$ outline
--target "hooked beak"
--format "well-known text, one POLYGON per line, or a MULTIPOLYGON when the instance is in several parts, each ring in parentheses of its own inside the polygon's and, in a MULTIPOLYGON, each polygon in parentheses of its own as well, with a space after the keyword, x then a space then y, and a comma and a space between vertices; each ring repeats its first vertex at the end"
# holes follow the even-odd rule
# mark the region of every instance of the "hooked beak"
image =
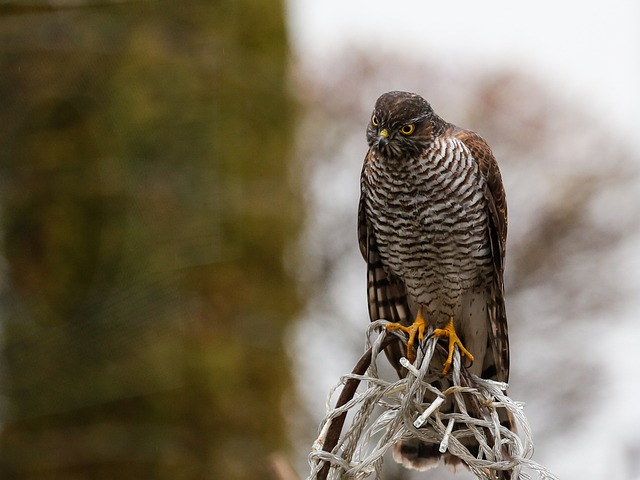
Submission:
POLYGON ((389 134, 387 129, 383 127, 383 129, 379 131, 378 138, 378 143, 377 141, 378 148, 383 148, 387 146, 389 142, 389 134))

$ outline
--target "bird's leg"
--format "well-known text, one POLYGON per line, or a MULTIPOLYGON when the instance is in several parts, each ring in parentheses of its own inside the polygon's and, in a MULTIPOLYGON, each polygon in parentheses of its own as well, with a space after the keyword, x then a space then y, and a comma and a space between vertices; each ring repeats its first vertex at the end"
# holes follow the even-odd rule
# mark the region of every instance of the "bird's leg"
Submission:
POLYGON ((403 331, 409 335, 409 338, 407 344, 407 357, 410 363, 414 363, 415 357, 413 351, 413 347, 415 340, 417 334, 419 341, 424 341, 424 333, 426 325, 422 312, 422 307, 420 307, 414 323, 408 327, 398 323, 391 323, 385 326, 387 331, 394 330, 399 330, 403 331))
POLYGON ((443 329, 435 329, 432 334, 434 337, 448 337, 449 341, 448 352, 448 357, 444 364, 443 375, 446 375, 452 363, 453 355, 456 346, 458 346, 462 355, 467 357, 472 362, 474 361, 474 357, 463 345, 455 330, 453 319, 452 317, 443 329))

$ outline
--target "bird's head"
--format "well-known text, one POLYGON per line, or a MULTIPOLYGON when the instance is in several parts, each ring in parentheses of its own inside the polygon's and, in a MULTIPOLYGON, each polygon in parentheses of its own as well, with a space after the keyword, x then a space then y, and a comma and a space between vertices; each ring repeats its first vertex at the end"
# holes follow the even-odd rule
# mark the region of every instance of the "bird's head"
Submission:
POLYGON ((434 137, 434 121, 439 119, 434 113, 428 102, 418 94, 398 91, 392 91, 379 96, 367 128, 367 141, 370 147, 378 150, 382 156, 392 159, 419 154, 427 147, 434 137))

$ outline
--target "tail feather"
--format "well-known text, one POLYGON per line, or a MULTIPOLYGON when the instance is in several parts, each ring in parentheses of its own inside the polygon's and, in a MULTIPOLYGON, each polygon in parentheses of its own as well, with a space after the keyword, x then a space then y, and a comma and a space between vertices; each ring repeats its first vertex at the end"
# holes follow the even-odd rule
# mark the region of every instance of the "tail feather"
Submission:
MULTIPOLYGON (((429 444, 417 439, 407 439, 399 442, 395 444, 392 454, 394 460, 405 468, 420 471, 426 471, 437 467, 442 460, 445 465, 451 472, 455 473, 461 468, 468 470, 468 466, 458 457, 449 453, 440 453, 438 444, 429 444)), ((503 480, 511 480, 512 475, 510 471, 498 471, 494 473, 496 479, 503 480)), ((480 447, 476 444, 467 447, 472 455, 477 456, 480 447)))
POLYGON ((401 464, 406 468, 421 471, 425 471, 436 467, 439 463, 442 455, 439 451, 439 446, 434 444, 428 444, 416 439, 408 439, 395 444, 392 454, 395 461, 401 464))

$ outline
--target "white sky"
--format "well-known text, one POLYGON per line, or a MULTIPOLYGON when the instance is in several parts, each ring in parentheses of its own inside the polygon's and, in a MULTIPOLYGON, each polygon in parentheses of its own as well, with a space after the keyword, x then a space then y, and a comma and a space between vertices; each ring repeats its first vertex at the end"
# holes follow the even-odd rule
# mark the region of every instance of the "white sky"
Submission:
POLYGON ((380 61, 397 51, 404 56, 431 59, 451 65, 474 65, 491 70, 497 67, 521 68, 551 85, 571 101, 584 104, 585 110, 594 112, 632 138, 635 145, 640 147, 637 130, 640 123, 640 4, 637 0, 579 1, 540 0, 536 2, 463 0, 437 2, 414 0, 288 0, 289 23, 294 52, 308 64, 322 67, 322 59, 348 48, 356 47, 380 52, 380 61))

